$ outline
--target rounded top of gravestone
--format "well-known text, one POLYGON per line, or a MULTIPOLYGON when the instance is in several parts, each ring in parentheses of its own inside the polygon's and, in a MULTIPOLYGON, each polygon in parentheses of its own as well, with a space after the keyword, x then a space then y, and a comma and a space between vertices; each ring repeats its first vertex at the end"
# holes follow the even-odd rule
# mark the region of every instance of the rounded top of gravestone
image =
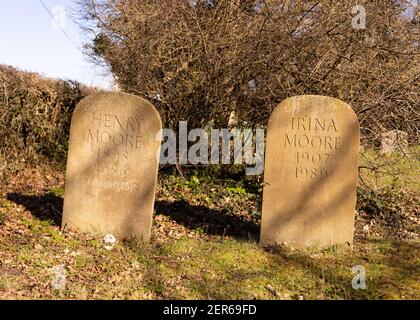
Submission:
POLYGON ((331 97, 319 95, 301 95, 299 96, 290 97, 281 102, 274 110, 270 118, 276 117, 278 112, 286 111, 285 109, 292 112, 297 111, 298 107, 300 109, 305 108, 313 110, 314 109, 320 112, 338 112, 344 116, 352 118, 359 124, 358 118, 352 107, 348 104, 339 99, 331 97), (323 109, 328 107, 328 110, 323 109))
POLYGON ((155 106, 148 101, 140 97, 131 94, 120 92, 103 92, 99 93, 94 93, 87 96, 80 101, 76 107, 74 111, 73 115, 78 113, 87 111, 90 106, 95 105, 117 105, 119 106, 124 105, 133 107, 134 106, 140 107, 155 115, 159 122, 159 127, 163 127, 162 126, 160 115, 155 106))

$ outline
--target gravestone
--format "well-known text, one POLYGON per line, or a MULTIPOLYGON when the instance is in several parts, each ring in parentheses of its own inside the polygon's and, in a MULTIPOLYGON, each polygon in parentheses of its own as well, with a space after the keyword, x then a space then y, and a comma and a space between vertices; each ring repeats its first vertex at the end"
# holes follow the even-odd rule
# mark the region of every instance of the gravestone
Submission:
POLYGON ((157 136, 162 127, 160 117, 153 105, 139 97, 122 93, 100 93, 88 96, 80 102, 73 113, 70 134, 64 201, 63 228, 70 227, 86 233, 97 235, 111 234, 120 239, 135 237, 148 241, 150 237, 158 166, 158 156, 161 142, 157 136))
POLYGON ((267 135, 261 235, 261 245, 285 244, 290 247, 299 248, 308 246, 319 247, 341 244, 352 245, 353 241, 360 133, 358 119, 350 106, 335 98, 308 95, 293 97, 286 100, 277 107, 270 117, 267 135))
POLYGON ((381 148, 383 153, 388 154, 398 151, 405 153, 407 152, 408 146, 408 136, 406 132, 399 130, 391 130, 382 134, 381 144, 381 148))

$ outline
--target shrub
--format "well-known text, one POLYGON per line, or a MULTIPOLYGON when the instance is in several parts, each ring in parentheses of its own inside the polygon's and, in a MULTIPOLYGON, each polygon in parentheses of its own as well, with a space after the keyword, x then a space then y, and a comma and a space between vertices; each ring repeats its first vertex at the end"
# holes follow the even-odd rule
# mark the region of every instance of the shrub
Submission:
POLYGON ((94 90, 83 86, 73 81, 54 80, 43 77, 35 73, 23 72, 9 66, 0 65, 0 168, 4 168, 13 163, 22 161, 36 163, 43 159, 56 162, 64 163, 68 145, 69 130, 72 112, 79 101, 86 95, 94 90))

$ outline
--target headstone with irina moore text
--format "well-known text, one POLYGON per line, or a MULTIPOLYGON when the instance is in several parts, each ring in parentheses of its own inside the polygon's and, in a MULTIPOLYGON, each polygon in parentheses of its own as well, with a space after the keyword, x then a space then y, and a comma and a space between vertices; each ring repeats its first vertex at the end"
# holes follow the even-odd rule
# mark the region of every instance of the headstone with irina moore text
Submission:
POLYGON ((267 134, 262 216, 261 245, 286 245, 293 248, 312 247, 322 247, 334 245, 352 245, 353 241, 356 198, 356 188, 358 172, 358 157, 360 136, 359 123, 356 115, 350 106, 340 100, 330 97, 309 95, 288 98, 276 108, 270 117, 267 134))

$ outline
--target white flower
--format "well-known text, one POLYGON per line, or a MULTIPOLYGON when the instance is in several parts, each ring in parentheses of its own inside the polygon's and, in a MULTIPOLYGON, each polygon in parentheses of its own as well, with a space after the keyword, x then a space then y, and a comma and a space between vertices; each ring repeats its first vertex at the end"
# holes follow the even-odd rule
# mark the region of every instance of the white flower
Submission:
POLYGON ((110 250, 112 250, 117 240, 115 236, 111 234, 107 234, 103 239, 103 240, 105 244, 105 249, 110 250))

